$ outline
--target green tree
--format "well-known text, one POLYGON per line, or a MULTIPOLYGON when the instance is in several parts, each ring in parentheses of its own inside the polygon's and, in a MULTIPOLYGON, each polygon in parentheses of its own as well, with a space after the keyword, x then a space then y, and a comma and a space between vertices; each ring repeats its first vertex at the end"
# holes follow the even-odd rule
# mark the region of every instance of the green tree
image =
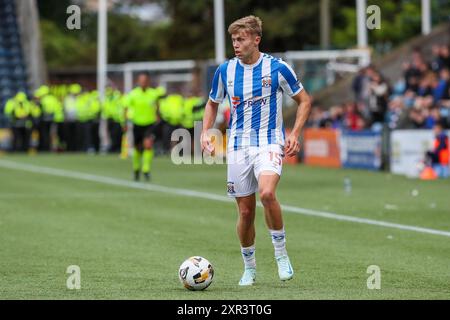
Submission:
MULTIPOLYGON (((214 0, 125 0, 117 3, 116 9, 124 5, 140 5, 151 2, 161 5, 170 19, 165 22, 151 23, 120 13, 116 10, 110 11, 108 17, 108 59, 110 63, 123 63, 129 61, 162 60, 169 59, 203 59, 214 58, 214 0)), ((225 0, 225 26, 241 17, 252 14, 259 16, 263 21, 263 38, 261 50, 267 52, 280 52, 291 50, 318 49, 320 41, 320 1, 300 0, 225 0)), ((82 30, 68 31, 65 24, 67 18, 66 9, 71 0, 39 0, 44 48, 51 68, 84 65, 96 65, 97 13, 82 11, 82 30)), ((369 43, 380 51, 384 51, 420 33, 420 0, 368 0, 367 5, 377 4, 381 9, 381 30, 369 30, 369 43)), ((332 24, 332 46, 338 48, 348 48, 356 45, 356 23, 355 0, 334 0, 329 2, 332 24)), ((450 17, 450 4, 448 0, 432 0, 434 24, 450 17)), ((227 57, 233 57, 233 50, 227 33, 226 44, 227 57)))
POLYGON ((57 25, 65 25, 66 19, 67 19, 66 12, 67 8, 71 5, 71 0, 38 0, 37 2, 39 14, 41 19, 53 21, 57 25))
MULTIPOLYGON (((233 21, 247 15, 257 15, 263 19, 263 35, 262 50, 269 52, 279 52, 289 50, 299 50, 307 47, 318 46, 320 40, 318 31, 319 25, 318 19, 319 11, 319 3, 303 0, 292 1, 286 0, 241 0, 239 1, 225 1, 225 23, 227 27, 233 21)), ((166 35, 167 44, 171 49, 171 54, 178 58, 187 57, 214 58, 214 20, 213 1, 195 0, 160 0, 159 3, 163 5, 170 16, 172 23, 168 28, 166 35)), ((233 56, 233 50, 227 38, 227 56, 233 56)))
MULTIPOLYGON (((377 48, 387 47, 389 48, 398 45, 404 41, 421 33, 421 2, 417 0, 393 0, 389 1, 383 0, 367 0, 367 6, 376 5, 380 7, 381 11, 381 29, 368 30, 369 44, 377 48)), ((348 48, 356 45, 357 41, 356 11, 354 2, 338 0, 334 2, 334 6, 339 5, 341 9, 335 10, 333 25, 332 40, 334 45, 341 48, 348 48)), ((450 5, 448 2, 440 4, 441 0, 432 0, 432 11, 434 24, 445 21, 450 15, 450 5)))
POLYGON ((53 21, 47 20, 41 20, 40 26, 44 51, 48 66, 51 69, 63 67, 86 65, 94 65, 96 60, 96 47, 95 43, 88 41, 82 41, 76 37, 67 32, 62 31, 53 21))

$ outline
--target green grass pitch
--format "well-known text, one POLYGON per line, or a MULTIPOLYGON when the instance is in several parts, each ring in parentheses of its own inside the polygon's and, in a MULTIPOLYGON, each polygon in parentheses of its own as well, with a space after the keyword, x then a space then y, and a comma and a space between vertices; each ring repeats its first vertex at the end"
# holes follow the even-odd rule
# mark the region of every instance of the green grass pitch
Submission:
MULTIPOLYGON (((66 177, 3 167, 5 161, 48 168, 54 168, 131 181, 131 162, 114 156, 58 155, 39 155, 35 156, 2 155, 0 161, 0 299, 450 299, 450 237, 372 225, 285 212, 284 217, 287 234, 287 247, 295 272, 294 279, 285 283, 278 280, 271 241, 264 223, 262 207, 257 208, 256 230, 257 284, 249 289, 237 286, 243 268, 235 227, 237 214, 235 204, 174 194, 79 179, 75 176, 66 177), (206 291, 192 292, 183 288, 178 279, 178 267, 188 256, 200 255, 210 260, 215 269, 214 281, 206 291), (68 290, 66 268, 77 264, 81 270, 81 290, 68 290), (381 290, 368 290, 367 285, 369 265, 378 265, 381 271, 381 290)), ((278 198, 282 204, 351 216, 450 232, 450 181, 419 181, 389 174, 350 170, 341 170, 285 165, 278 191, 278 198), (351 178, 353 189, 350 195, 344 193, 343 181, 346 176, 351 178)), ((226 189, 226 165, 203 165, 175 166, 168 158, 156 157, 153 167, 153 184, 175 188, 200 191, 224 196, 226 189)))

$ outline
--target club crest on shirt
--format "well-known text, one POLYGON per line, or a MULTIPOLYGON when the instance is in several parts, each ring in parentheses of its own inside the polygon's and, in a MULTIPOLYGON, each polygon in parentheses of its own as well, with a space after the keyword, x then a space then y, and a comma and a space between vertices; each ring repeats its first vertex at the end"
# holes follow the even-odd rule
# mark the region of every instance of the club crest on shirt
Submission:
POLYGON ((271 78, 270 76, 266 76, 262 78, 262 87, 265 87, 266 88, 271 86, 271 78))

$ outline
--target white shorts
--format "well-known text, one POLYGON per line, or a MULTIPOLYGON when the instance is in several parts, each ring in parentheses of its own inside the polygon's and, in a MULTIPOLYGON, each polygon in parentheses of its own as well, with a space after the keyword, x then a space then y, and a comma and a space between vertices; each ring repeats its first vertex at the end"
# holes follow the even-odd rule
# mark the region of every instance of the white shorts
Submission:
POLYGON ((282 170, 282 161, 284 156, 283 147, 277 144, 273 144, 262 147, 247 147, 236 150, 231 150, 227 152, 227 194, 231 197, 242 197, 250 195, 258 191, 258 182, 260 173, 264 171, 269 171, 281 176, 282 170))

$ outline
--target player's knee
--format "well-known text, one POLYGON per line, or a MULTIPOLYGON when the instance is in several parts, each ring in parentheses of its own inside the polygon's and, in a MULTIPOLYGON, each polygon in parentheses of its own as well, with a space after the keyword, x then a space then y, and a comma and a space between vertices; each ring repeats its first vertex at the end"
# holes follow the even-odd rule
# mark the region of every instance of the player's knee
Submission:
POLYGON ((274 192, 270 190, 261 190, 260 193, 260 198, 263 205, 269 205, 274 202, 276 201, 275 192, 274 192))
POLYGON ((239 210, 240 218, 245 222, 251 222, 254 220, 255 216, 255 211, 254 209, 245 207, 246 208, 240 208, 239 210))

